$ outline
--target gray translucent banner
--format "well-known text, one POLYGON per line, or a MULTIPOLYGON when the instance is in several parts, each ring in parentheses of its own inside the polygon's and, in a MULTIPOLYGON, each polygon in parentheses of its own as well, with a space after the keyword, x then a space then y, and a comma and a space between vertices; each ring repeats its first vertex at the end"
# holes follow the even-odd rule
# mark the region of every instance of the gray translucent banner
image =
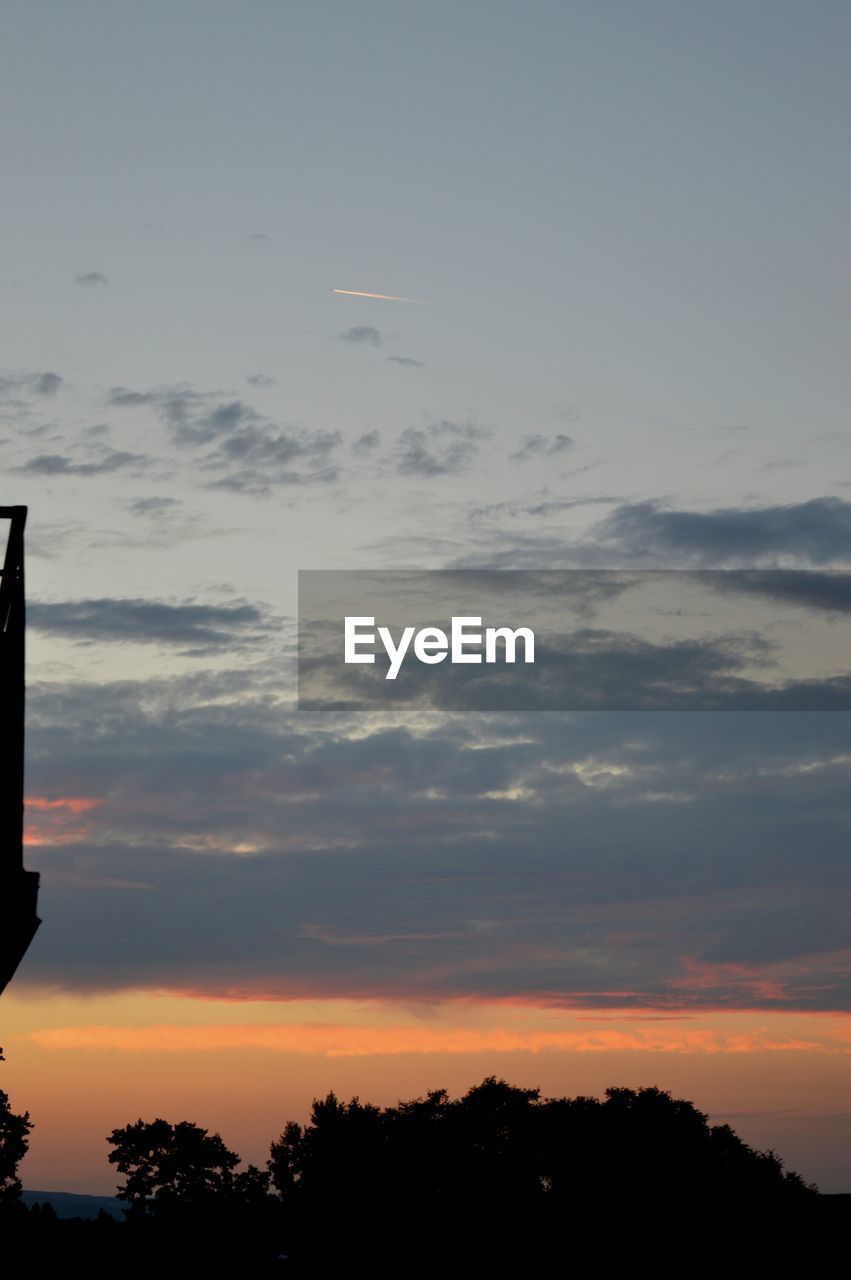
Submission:
POLYGON ((736 710, 851 710, 851 573, 807 570, 649 571, 580 570, 324 571, 299 571, 298 706, 304 710, 367 710, 390 706, 439 711, 736 710))

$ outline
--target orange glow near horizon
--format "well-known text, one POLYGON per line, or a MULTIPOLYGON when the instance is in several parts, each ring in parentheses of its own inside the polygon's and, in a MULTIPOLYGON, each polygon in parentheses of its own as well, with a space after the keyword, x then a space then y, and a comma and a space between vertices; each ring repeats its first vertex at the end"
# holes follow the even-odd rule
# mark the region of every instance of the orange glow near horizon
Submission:
POLYGON ((851 1025, 847 1016, 805 1015, 763 1015, 762 1025, 753 1026, 752 1014, 686 1014, 668 1021, 640 1023, 641 1014, 626 1013, 625 1025, 611 1027, 612 1014, 561 1015, 557 1022, 568 1024, 544 1029, 523 1025, 525 1019, 510 1020, 521 1025, 501 1025, 481 1011, 485 1026, 463 1026, 408 1020, 384 1024, 373 1022, 301 1021, 297 1010, 296 1019, 283 1022, 254 1022, 186 1024, 155 1022, 138 1027, 92 1023, 37 1029, 24 1035, 43 1050, 85 1050, 159 1054, 257 1049, 281 1053, 319 1054, 327 1058, 416 1054, 429 1055, 561 1051, 575 1054, 618 1052, 728 1054, 776 1052, 851 1053, 851 1025))
POLYGON ((456 1097, 490 1073, 550 1096, 602 1093, 608 1085, 657 1085, 690 1099, 715 1122, 730 1122, 753 1146, 777 1148, 789 1165, 813 1179, 826 1161, 835 1190, 851 1190, 851 1071, 851 1014, 743 1010, 563 1009, 513 1001, 460 1000, 443 1003, 357 999, 225 1000, 155 992, 79 995, 35 991, 18 984, 3 997, 2 1043, 6 1054, 0 1082, 17 1110, 28 1109, 36 1126, 22 1172, 26 1187, 111 1193, 116 1177, 106 1161, 105 1134, 137 1118, 189 1119, 219 1133, 245 1159, 263 1164, 271 1141, 288 1119, 305 1120, 313 1098, 331 1091, 384 1105, 445 1086, 456 1097))

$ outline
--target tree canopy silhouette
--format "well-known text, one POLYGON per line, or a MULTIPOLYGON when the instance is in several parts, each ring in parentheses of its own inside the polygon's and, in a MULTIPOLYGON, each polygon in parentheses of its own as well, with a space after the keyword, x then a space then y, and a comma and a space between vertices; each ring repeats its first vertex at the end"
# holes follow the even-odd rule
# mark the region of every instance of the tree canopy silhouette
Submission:
POLYGON ((722 1213, 789 1210, 818 1194, 795 1173, 787 1173, 777 1155, 753 1150, 727 1126, 713 1126, 693 1104, 658 1088, 609 1088, 603 1100, 591 1097, 542 1099, 538 1090, 519 1088, 489 1076, 455 1101, 443 1089, 384 1109, 354 1099, 342 1103, 333 1093, 315 1101, 308 1124, 289 1123, 271 1149, 269 1168, 300 1250, 310 1256, 330 1256, 365 1249, 374 1254, 377 1230, 383 1250, 400 1255, 415 1241, 419 1256, 438 1256, 451 1238, 458 1256, 526 1259, 558 1252, 566 1228, 586 1227, 591 1220, 650 1220, 661 1213, 669 1224, 714 1220, 722 1213))
POLYGON ((113 1131, 106 1140, 115 1148, 107 1157, 127 1179, 116 1194, 128 1204, 128 1216, 135 1219, 144 1216, 173 1217, 180 1214, 218 1212, 227 1204, 243 1206, 264 1199, 268 1190, 268 1174, 251 1165, 242 1172, 235 1172, 241 1157, 226 1147, 221 1137, 187 1121, 172 1124, 162 1119, 146 1122, 140 1118, 136 1123, 113 1131))
POLYGON ((240 1267, 258 1275, 275 1253, 281 1210, 277 1198, 270 1194, 268 1172, 252 1165, 239 1170, 240 1156, 227 1147, 220 1136, 186 1120, 175 1124, 159 1118, 113 1130, 106 1140, 113 1148, 108 1157, 125 1179, 116 1194, 127 1204, 124 1242, 125 1260, 132 1248, 133 1263, 146 1275, 159 1257, 168 1256, 173 1264, 220 1274, 240 1267))
MULTIPOLYGON (((17 1173, 18 1166, 28 1150, 29 1134, 33 1127, 28 1111, 18 1115, 12 1111, 8 1095, 0 1089, 0 1206, 12 1204, 20 1200, 22 1185, 17 1173)), ((0 1061, 4 1061, 2 1050, 0 1048, 0 1061)))
MULTIPOLYGON (((603 1097, 549 1097, 490 1075, 455 1100, 444 1088, 386 1107, 330 1094, 314 1100, 308 1123, 289 1122, 272 1145, 267 1169, 239 1168, 240 1158, 219 1136, 188 1121, 140 1120, 109 1134, 110 1161, 125 1178, 117 1193, 127 1206, 125 1221, 63 1222, 46 1210, 6 1214, 30 1262, 50 1271, 74 1258, 91 1265, 99 1258, 109 1273, 148 1275, 163 1262, 216 1274, 279 1275, 282 1254, 303 1274, 339 1274, 359 1260, 375 1275, 542 1274, 564 1270, 593 1248, 596 1266, 633 1265, 641 1255, 681 1263, 696 1250, 726 1267, 733 1248, 764 1270, 770 1253, 786 1265, 796 1244, 811 1254, 816 1236, 834 1245, 846 1235, 850 1208, 843 1197, 821 1197, 775 1155, 749 1147, 728 1125, 713 1125, 694 1104, 657 1087, 610 1087, 603 1097)), ((9 1185, 16 1186, 16 1162, 25 1150, 30 1118, 22 1116, 0 1131, 9 1185)), ((12 1116, 3 1094, 3 1115, 12 1116)))

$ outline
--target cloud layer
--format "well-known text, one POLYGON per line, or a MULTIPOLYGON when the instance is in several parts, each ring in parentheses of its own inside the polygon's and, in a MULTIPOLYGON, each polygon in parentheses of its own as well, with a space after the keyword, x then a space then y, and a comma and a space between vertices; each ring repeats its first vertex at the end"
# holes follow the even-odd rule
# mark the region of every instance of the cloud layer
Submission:
POLYGON ((255 671, 155 683, 37 688, 31 698, 29 787, 44 803, 28 815, 33 864, 44 870, 44 920, 22 979, 80 990, 164 987, 188 992, 275 997, 349 995, 432 1001, 473 996, 576 1007, 849 1009, 847 842, 851 732, 845 715, 619 715, 448 717, 408 728, 289 714, 255 671), (89 800, 52 842, 49 801, 89 800))
POLYGON ((823 565, 835 562, 846 563, 851 559, 851 503, 835 497, 822 497, 799 503, 749 508, 721 508, 703 513, 670 509, 655 500, 620 506, 596 531, 602 543, 613 543, 645 556, 669 557, 673 555, 705 565, 744 565, 756 562, 769 564, 804 563, 823 565))
POLYGON ((175 645, 181 652, 195 655, 221 650, 231 652, 269 638, 271 624, 266 611, 246 603, 220 605, 191 602, 170 603, 155 600, 106 598, 51 603, 35 601, 28 606, 29 625, 37 631, 83 643, 130 643, 175 645))

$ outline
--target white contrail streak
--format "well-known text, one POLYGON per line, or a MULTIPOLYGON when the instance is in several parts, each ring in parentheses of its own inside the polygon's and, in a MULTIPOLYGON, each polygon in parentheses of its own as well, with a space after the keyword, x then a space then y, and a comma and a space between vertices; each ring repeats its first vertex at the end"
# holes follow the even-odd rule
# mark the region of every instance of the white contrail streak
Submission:
POLYGON ((334 288, 331 291, 336 294, 382 300, 412 303, 422 303, 423 300, 414 299, 405 297, 360 291, 347 290, 334 288))

